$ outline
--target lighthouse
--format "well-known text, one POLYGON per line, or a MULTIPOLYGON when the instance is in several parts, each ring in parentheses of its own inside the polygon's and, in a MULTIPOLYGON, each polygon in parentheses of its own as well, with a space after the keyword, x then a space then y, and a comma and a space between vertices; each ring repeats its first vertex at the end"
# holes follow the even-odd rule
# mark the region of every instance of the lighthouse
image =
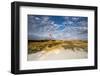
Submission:
POLYGON ((51 40, 53 39, 52 35, 53 34, 49 33, 49 36, 51 40))

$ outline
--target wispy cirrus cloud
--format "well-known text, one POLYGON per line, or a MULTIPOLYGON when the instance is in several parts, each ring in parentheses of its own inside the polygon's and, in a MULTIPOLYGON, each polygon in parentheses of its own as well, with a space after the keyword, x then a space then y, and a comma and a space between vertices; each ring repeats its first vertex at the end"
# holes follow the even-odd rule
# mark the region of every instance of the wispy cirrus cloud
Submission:
POLYGON ((80 39, 84 40, 82 39, 87 39, 87 32, 88 28, 87 30, 88 22, 88 18, 86 17, 66 16, 52 16, 36 15, 28 15, 28 38, 31 40, 46 39, 60 39, 58 40, 66 39, 64 40, 69 39, 80 39))

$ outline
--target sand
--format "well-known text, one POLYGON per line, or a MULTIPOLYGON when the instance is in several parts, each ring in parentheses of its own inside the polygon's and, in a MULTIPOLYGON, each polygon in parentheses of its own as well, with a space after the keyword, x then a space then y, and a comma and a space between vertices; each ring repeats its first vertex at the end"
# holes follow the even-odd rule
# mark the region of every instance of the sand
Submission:
POLYGON ((58 60, 71 59, 83 59, 88 58, 88 52, 87 52, 82 49, 76 50, 78 49, 71 50, 73 49, 65 49, 61 48, 59 49, 60 48, 49 51, 44 50, 36 53, 30 54, 29 53, 27 59, 28 61, 37 60, 35 61, 42 60, 58 60))

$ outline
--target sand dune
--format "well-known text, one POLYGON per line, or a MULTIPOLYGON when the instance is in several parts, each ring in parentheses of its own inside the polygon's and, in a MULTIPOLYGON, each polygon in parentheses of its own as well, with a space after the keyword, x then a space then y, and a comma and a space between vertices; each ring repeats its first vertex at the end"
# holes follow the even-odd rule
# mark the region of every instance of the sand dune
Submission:
POLYGON ((36 53, 30 54, 28 54, 28 59, 29 61, 34 60, 56 60, 69 59, 81 59, 88 58, 88 54, 85 50, 84 52, 84 49, 76 50, 69 49, 65 49, 61 48, 62 49, 57 49, 50 51, 41 51, 36 53))

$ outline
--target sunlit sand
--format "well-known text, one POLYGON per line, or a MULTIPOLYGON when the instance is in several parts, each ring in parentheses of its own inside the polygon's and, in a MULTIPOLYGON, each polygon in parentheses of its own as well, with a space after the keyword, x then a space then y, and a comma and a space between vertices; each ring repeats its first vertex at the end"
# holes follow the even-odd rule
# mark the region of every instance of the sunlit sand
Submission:
POLYGON ((84 52, 83 49, 77 50, 73 49, 75 50, 67 49, 66 50, 62 48, 58 49, 60 48, 50 51, 43 51, 31 54, 28 54, 28 59, 29 61, 34 60, 56 60, 69 59, 81 59, 88 58, 88 54, 85 50, 84 52))

